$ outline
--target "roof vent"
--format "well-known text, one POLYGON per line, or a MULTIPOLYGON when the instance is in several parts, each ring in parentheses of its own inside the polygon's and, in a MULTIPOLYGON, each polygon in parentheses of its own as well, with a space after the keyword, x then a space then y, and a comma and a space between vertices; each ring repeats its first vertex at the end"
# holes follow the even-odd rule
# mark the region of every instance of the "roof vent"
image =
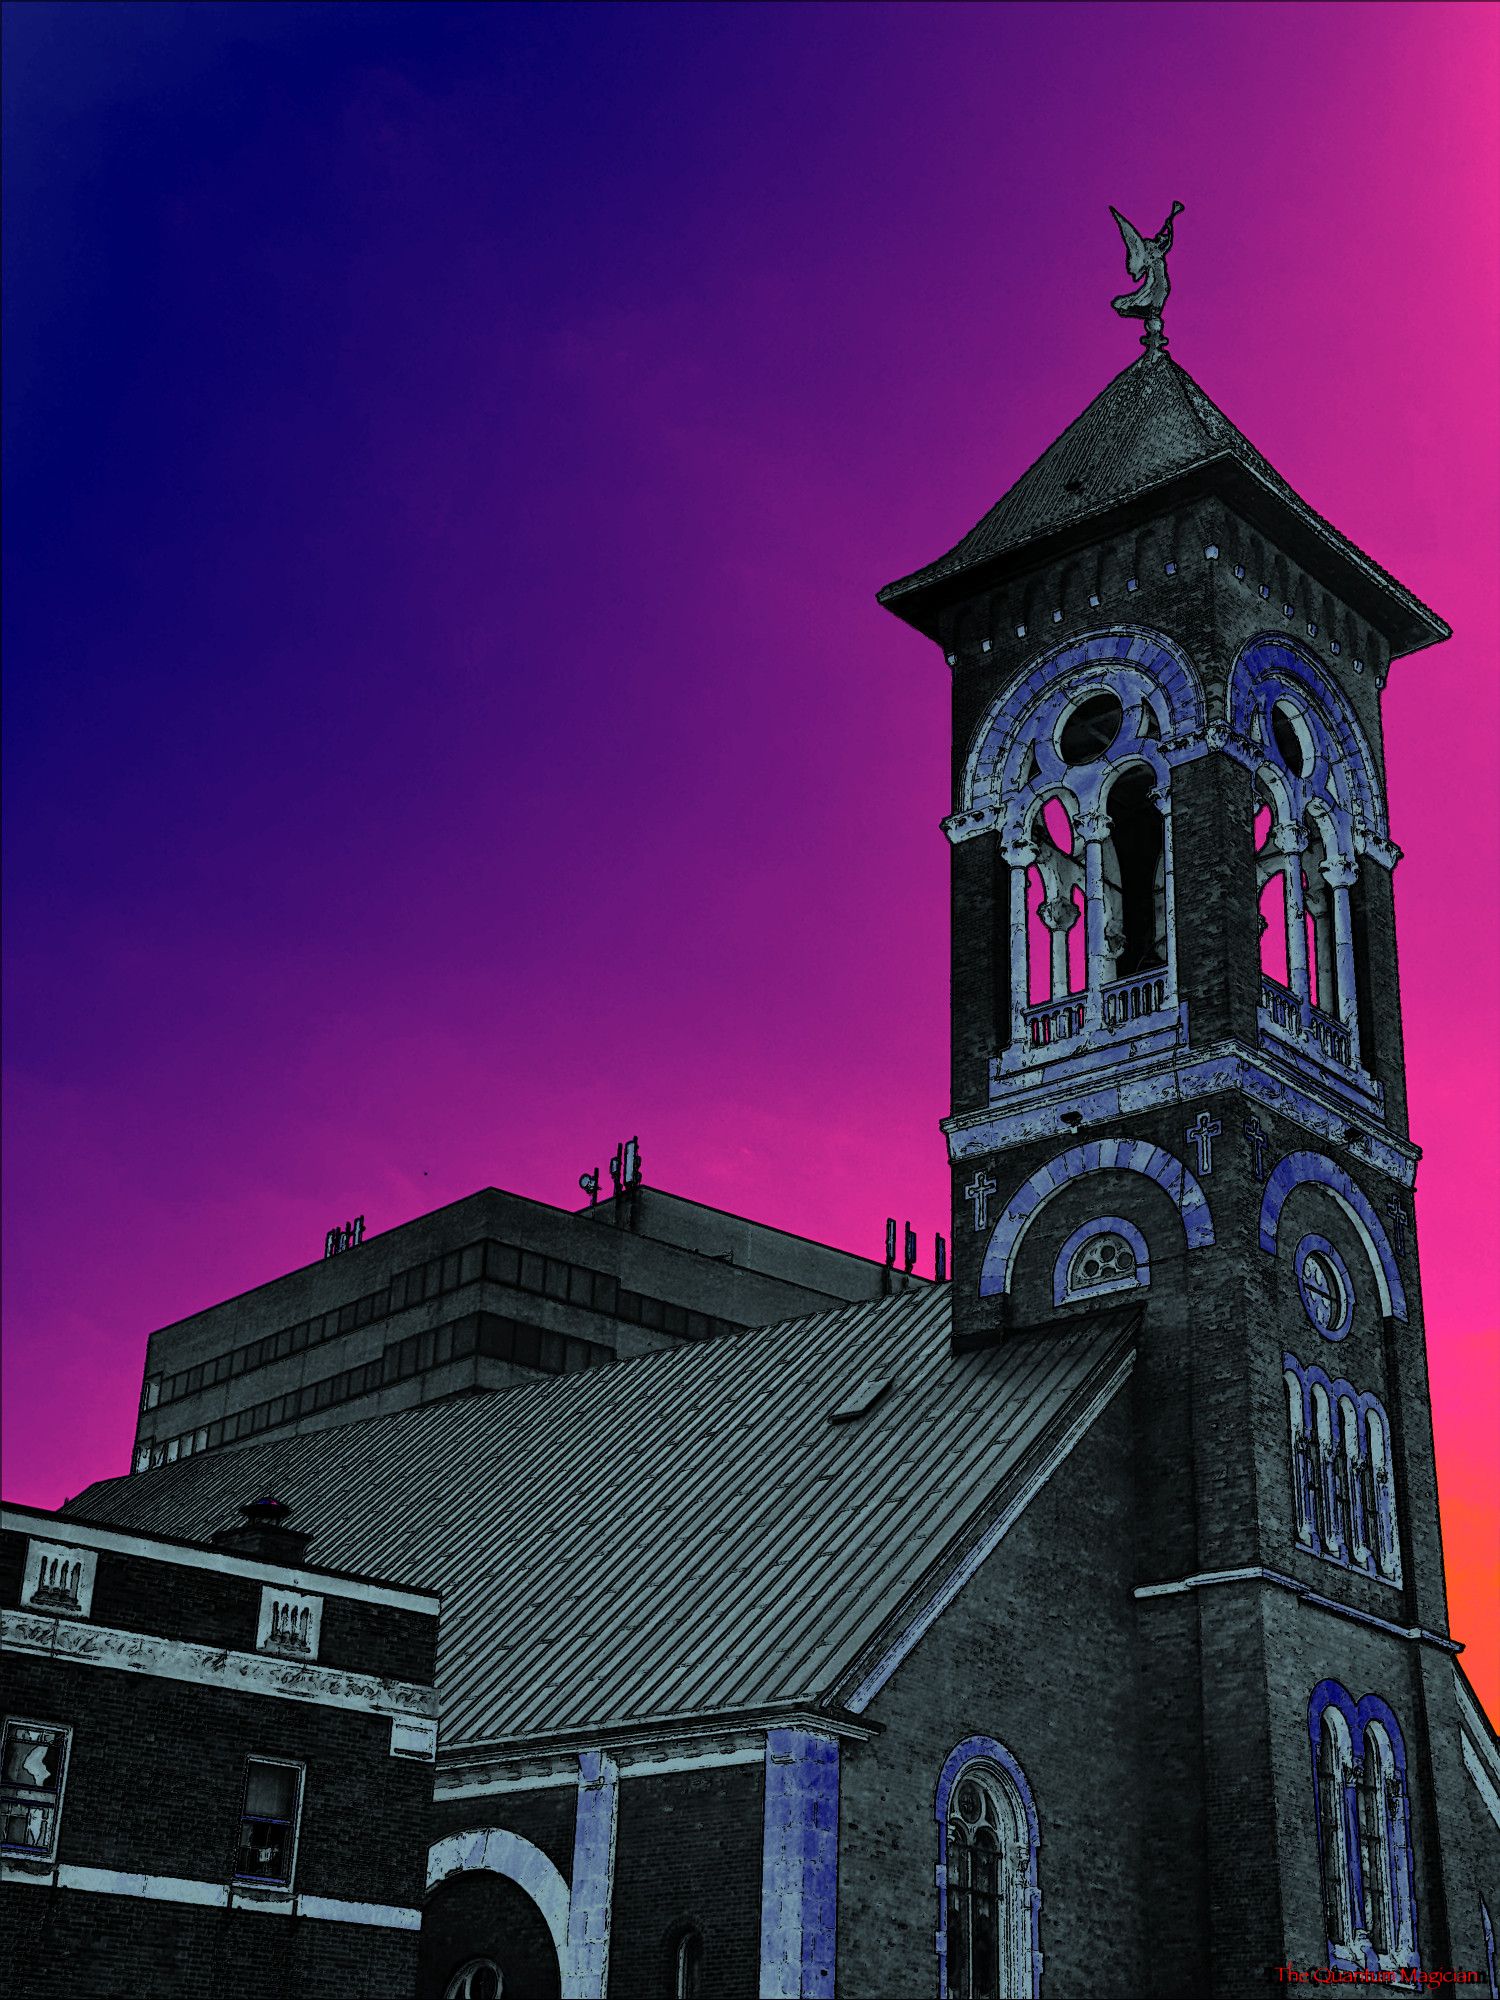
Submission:
POLYGON ((850 1422, 864 1415, 880 1402, 893 1385, 894 1378, 884 1377, 866 1379, 841 1403, 829 1413, 829 1421, 836 1424, 850 1422))
POLYGON ((212 1545, 245 1556, 298 1568, 304 1563, 312 1536, 310 1531, 296 1529, 287 1524, 290 1506, 273 1495, 265 1494, 240 1505, 241 1520, 218 1530, 210 1537, 212 1545))

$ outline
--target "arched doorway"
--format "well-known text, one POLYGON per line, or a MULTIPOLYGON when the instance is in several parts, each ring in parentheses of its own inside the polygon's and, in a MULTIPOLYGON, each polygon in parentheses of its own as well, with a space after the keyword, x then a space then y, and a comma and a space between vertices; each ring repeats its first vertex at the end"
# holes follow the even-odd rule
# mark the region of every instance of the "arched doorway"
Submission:
POLYGON ((561 2000, 561 1953, 566 1940, 569 1889, 552 1862, 529 1842, 502 1829, 486 1829, 451 1837, 431 1849, 419 1955, 418 2000, 444 2000, 456 1983, 463 2000, 465 1981, 490 2000, 489 1986, 498 1982, 498 2000, 561 2000))

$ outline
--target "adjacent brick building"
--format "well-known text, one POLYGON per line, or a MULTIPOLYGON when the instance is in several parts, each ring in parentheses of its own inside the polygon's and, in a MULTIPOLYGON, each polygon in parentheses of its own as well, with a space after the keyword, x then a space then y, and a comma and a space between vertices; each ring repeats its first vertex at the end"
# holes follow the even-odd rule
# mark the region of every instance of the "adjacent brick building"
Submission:
POLYGON ((125 1532, 92 1521, 8 1506, 0 1519, 0 1626, 7 1655, 0 1774, 0 1933, 13 1996, 261 1995, 296 2000, 410 1992, 415 1975, 436 1732, 434 1677, 439 1601, 432 1593, 306 1565, 306 1536, 278 1523, 278 1504, 264 1500, 209 1544, 125 1532))

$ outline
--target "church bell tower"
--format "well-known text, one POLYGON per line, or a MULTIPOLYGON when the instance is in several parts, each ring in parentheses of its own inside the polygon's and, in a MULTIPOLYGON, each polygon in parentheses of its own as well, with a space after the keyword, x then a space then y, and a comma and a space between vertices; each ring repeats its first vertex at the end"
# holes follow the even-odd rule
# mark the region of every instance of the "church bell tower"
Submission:
POLYGON ((1148 240, 1117 216, 1139 289, 1113 304, 1146 324, 1140 357, 1122 371, 948 554, 883 589, 880 602, 940 647, 952 675, 952 1003, 953 1343, 961 1352, 1107 1313, 1135 1313, 1135 1512, 1140 1768, 1154 1800, 1140 1888, 1152 1922, 1151 1992, 1260 1992, 1277 1963, 1370 1969, 1483 1961, 1476 1894, 1442 1828, 1464 1805, 1441 1555, 1412 1197, 1418 1154, 1408 1135, 1380 696, 1394 661, 1450 636, 1445 623, 1306 504, 1169 354, 1162 322, 1173 221, 1148 240))

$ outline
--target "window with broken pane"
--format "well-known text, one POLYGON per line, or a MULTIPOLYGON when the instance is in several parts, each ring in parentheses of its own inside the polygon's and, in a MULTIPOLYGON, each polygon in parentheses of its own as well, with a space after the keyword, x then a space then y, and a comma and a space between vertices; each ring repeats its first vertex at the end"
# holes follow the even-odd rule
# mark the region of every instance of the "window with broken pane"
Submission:
POLYGON ((298 1765, 251 1758, 247 1763, 235 1874, 238 1881, 269 1887, 287 1887, 292 1880, 302 1773, 298 1765))
POLYGON ((0 1756, 0 1846, 8 1855, 36 1860, 51 1860, 55 1854, 71 1730, 67 1726, 39 1723, 13 1718, 5 1720, 0 1756))

